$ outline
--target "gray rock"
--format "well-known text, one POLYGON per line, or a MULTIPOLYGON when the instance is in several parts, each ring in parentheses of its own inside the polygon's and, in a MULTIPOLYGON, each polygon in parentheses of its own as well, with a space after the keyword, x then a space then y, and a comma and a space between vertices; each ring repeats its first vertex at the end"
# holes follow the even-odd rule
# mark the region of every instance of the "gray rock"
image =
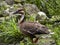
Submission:
POLYGON ((41 11, 39 12, 38 13, 39 17, 41 20, 50 19, 45 15, 47 14, 41 11))
POLYGON ((26 13, 30 14, 28 15, 34 14, 38 14, 36 13, 40 11, 36 5, 34 4, 24 4, 24 6, 26 13))
POLYGON ((41 21, 45 21, 47 18, 48 20, 48 18, 44 12, 41 12, 35 4, 24 4, 24 6, 25 10, 28 15, 32 15, 35 16, 36 20, 39 20, 41 23, 41 21))
POLYGON ((14 4, 14 0, 5 0, 5 2, 9 5, 13 5, 14 4))
POLYGON ((5 12, 5 13, 9 15, 13 15, 14 12, 19 9, 22 8, 22 5, 20 4, 15 5, 17 4, 14 5, 10 7, 3 11, 5 12))
POLYGON ((55 40, 54 40, 51 38, 47 38, 43 39, 40 39, 37 44, 40 45, 56 45, 55 40))

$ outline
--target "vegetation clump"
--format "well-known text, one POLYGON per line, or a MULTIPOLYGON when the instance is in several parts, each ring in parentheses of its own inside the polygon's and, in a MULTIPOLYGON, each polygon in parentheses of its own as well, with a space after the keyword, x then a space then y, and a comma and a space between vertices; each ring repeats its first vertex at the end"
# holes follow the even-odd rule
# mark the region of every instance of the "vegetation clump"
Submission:
MULTIPOLYGON (((13 12, 21 8, 24 8, 24 11, 25 11, 25 21, 33 21, 33 22, 37 20, 39 23, 43 24, 53 31, 52 32, 54 32, 55 34, 51 35, 53 37, 47 39, 47 41, 49 41, 49 44, 48 45, 53 45, 53 44, 60 45, 60 10, 59 9, 60 9, 60 1, 59 0, 23 0, 21 1, 21 0, 11 0, 10 3, 9 0, 8 1, 7 0, 0 0, 0 43, 6 43, 6 44, 11 44, 14 43, 15 45, 17 43, 21 44, 21 45, 25 45, 26 44, 26 45, 33 45, 29 39, 28 37, 25 37, 24 35, 22 35, 22 33, 20 31, 17 23, 17 20, 19 16, 18 17, 15 14, 14 15, 12 14, 13 12), (29 7, 27 11, 27 8, 24 7, 26 4, 28 5, 28 4, 33 4, 37 6, 38 9, 38 11, 42 11, 43 12, 46 13, 46 16, 49 18, 42 21, 40 21, 40 17, 39 16, 37 16, 38 19, 36 19, 36 16, 37 14, 36 14, 37 12, 36 13, 30 14, 30 12, 28 12, 28 10, 30 11, 29 9, 31 6, 29 7), (54 40, 54 43, 50 43, 51 42, 51 38, 54 40), (11 1, 13 1, 13 2, 11 2, 11 1), (7 12, 5 12, 7 10, 7 12), (9 12, 8 14, 7 12, 9 12), (24 39, 23 41, 22 39, 24 39), (31 15, 29 16, 29 15, 31 15), (7 18, 7 17, 9 17, 7 18), (7 1, 7 2, 6 1, 7 1), (9 3, 8 2, 9 2, 9 3), (12 4, 11 3, 12 3, 12 4), (10 4, 11 4, 11 5, 10 4), (25 4, 25 5, 24 4, 25 4), (13 9, 13 10, 12 9, 13 9), (29 13, 29 14, 28 13, 29 13), (17 17, 17 18, 16 17, 17 17), (22 40, 22 41, 21 40, 22 40)), ((40 41, 40 43, 38 43, 38 45, 42 44, 41 45, 45 45, 46 43, 45 41, 42 40, 46 40, 46 38, 45 39, 42 38, 38 40, 40 41)), ((34 10, 35 11, 35 10, 34 10)), ((35 45, 35 44, 34 45, 35 45)))

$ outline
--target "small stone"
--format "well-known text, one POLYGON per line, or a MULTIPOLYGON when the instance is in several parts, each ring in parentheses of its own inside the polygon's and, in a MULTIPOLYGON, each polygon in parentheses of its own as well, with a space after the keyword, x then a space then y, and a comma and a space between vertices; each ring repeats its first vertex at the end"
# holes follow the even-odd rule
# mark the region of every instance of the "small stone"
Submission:
POLYGON ((5 0, 5 2, 9 5, 13 5, 14 4, 14 0, 5 0))

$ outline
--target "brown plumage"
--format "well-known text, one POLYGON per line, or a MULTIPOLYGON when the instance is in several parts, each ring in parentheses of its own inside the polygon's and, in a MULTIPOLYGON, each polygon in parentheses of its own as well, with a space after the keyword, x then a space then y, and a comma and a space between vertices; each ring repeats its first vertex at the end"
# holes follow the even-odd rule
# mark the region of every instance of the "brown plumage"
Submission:
POLYGON ((25 35, 30 37, 31 38, 33 42, 36 42, 37 42, 38 39, 39 38, 34 35, 41 34, 49 34, 48 28, 43 25, 39 24, 41 23, 33 22, 24 22, 20 24, 19 24, 21 32, 25 35), (34 41, 33 40, 33 38, 36 38, 35 41, 34 41))
POLYGON ((20 28, 20 30, 22 33, 23 34, 30 37, 32 40, 32 42, 36 43, 38 39, 38 37, 34 36, 38 34, 38 35, 41 34, 49 34, 48 28, 45 26, 37 22, 28 22, 24 21, 24 15, 22 14, 20 15, 22 16, 18 23, 20 28), (33 38, 36 38, 35 42, 34 40, 33 42, 33 38))
POLYGON ((48 28, 41 24, 36 22, 24 22, 19 24, 20 28, 22 31, 22 32, 26 32, 28 34, 33 34, 31 35, 40 34, 45 34, 49 33, 48 28))

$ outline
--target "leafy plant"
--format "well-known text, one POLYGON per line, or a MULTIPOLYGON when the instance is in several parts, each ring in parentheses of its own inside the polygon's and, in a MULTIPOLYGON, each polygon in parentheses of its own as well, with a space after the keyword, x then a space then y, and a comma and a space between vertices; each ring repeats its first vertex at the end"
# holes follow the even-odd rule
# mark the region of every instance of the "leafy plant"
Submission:
POLYGON ((9 43, 13 43, 14 41, 17 42, 15 41, 19 42, 23 37, 20 32, 19 28, 18 28, 16 23, 15 22, 15 18, 12 18, 12 20, 11 18, 9 22, 5 21, 0 24, 0 42, 9 43))

